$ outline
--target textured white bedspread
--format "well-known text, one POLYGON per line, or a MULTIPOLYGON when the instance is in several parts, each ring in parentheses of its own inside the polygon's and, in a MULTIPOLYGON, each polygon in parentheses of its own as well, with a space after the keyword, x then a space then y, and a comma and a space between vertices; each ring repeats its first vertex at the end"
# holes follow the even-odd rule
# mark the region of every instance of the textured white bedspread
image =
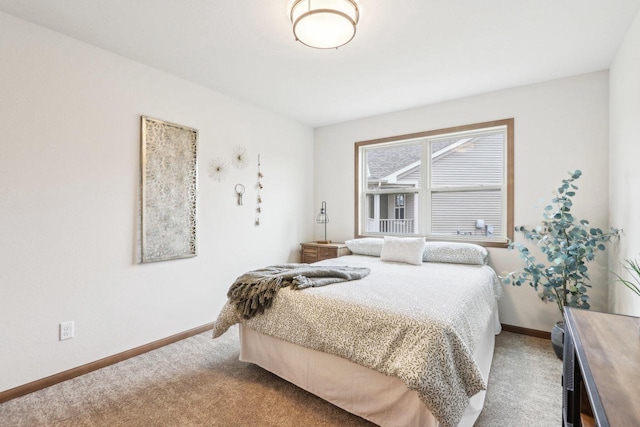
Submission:
POLYGON ((387 375, 398 377, 411 389, 416 390, 427 407, 444 427, 457 425, 472 395, 486 388, 483 378, 472 356, 479 339, 495 308, 502 290, 499 281, 491 267, 455 264, 425 263, 419 266, 384 262, 374 257, 354 255, 323 261, 319 265, 345 265, 371 268, 371 274, 364 279, 297 291, 286 288, 281 290, 268 311, 249 320, 242 321, 231 305, 225 305, 214 327, 214 337, 223 334, 233 323, 242 323, 256 331, 306 347, 336 355, 387 375))

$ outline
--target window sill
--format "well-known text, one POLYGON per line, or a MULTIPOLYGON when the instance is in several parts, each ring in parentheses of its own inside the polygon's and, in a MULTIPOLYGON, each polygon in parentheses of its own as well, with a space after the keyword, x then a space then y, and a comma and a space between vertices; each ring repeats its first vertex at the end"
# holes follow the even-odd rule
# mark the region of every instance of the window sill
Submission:
POLYGON ((424 237, 427 242, 433 241, 442 242, 448 242, 471 243, 484 247, 499 248, 508 248, 509 243, 506 238, 502 239, 486 240, 463 238, 449 237, 441 236, 443 237, 423 236, 414 234, 406 235, 402 235, 387 233, 369 233, 357 235, 353 238, 376 237, 392 236, 399 237, 424 237))

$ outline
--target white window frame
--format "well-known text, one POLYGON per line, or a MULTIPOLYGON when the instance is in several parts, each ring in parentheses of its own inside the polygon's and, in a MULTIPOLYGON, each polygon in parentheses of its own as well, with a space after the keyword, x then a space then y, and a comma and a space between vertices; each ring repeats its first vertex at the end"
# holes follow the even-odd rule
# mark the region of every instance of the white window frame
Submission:
POLYGON ((365 154, 368 149, 405 144, 414 144, 418 142, 422 144, 421 159, 427 159, 427 166, 421 168, 421 188, 404 188, 400 191, 407 197, 413 193, 418 193, 418 200, 420 216, 415 224, 420 233, 406 236, 423 236, 428 240, 467 241, 490 247, 506 247, 513 238, 513 152, 514 118, 475 124, 373 140, 357 142, 355 146, 355 237, 378 236, 389 233, 366 232, 366 218, 367 195, 371 194, 378 195, 399 193, 397 189, 368 190, 367 185, 367 172, 363 166, 365 154), (503 180, 500 185, 456 186, 433 186, 431 179, 432 162, 431 147, 433 143, 443 139, 459 138, 468 135, 477 136, 486 133, 496 133, 496 131, 504 132, 504 154, 503 180), (433 193, 444 192, 482 191, 497 190, 501 192, 502 202, 502 236, 432 235, 426 232, 431 230, 431 217, 430 202, 433 193))

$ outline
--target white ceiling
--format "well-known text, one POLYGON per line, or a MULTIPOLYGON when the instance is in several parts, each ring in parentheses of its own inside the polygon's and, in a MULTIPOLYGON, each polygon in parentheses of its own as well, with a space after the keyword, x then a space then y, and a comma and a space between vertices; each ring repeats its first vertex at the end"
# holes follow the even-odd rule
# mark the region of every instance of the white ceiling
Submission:
POLYGON ((625 33, 640 7, 640 0, 357 0, 362 11, 355 40, 338 50, 317 50, 295 43, 287 13, 288 0, 0 0, 0 10, 234 97, 281 113, 314 127, 395 111, 475 94, 608 68, 625 33))

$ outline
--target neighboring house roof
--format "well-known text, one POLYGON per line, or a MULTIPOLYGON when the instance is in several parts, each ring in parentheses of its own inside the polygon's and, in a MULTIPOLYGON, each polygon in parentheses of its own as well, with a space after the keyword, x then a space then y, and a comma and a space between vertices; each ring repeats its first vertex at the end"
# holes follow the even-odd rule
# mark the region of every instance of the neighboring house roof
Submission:
MULTIPOLYGON (((395 180, 398 175, 403 173, 420 165, 421 146, 418 142, 418 144, 380 148, 367 152, 368 173, 369 171, 368 181, 388 180, 389 179, 395 180)), ((454 139, 434 142, 432 145, 434 151, 433 156, 434 159, 448 151, 449 149, 459 145, 460 139, 454 139)))
POLYGON ((379 180, 403 168, 420 160, 421 145, 417 144, 402 146, 379 148, 367 152, 367 160, 369 171, 368 181, 379 180))

